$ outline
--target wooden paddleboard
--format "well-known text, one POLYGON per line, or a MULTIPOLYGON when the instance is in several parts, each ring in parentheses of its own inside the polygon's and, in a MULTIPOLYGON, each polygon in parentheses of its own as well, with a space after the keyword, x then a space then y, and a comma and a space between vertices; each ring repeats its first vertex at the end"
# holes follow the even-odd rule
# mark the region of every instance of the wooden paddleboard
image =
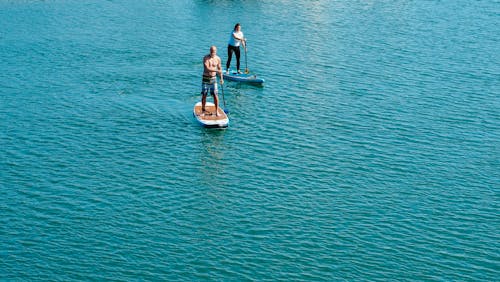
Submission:
POLYGON ((229 121, 228 116, 224 112, 220 106, 218 109, 219 116, 216 116, 215 111, 215 107, 214 103, 210 102, 206 102, 205 108, 205 112, 202 113, 202 105, 201 101, 196 103, 193 110, 193 114, 197 121, 203 126, 209 128, 224 128, 228 127, 229 121))
POLYGON ((224 79, 226 80, 240 82, 255 84, 262 84, 265 82, 264 79, 260 78, 253 74, 248 74, 244 73, 238 74, 237 72, 231 71, 229 73, 225 72, 223 74, 224 79))

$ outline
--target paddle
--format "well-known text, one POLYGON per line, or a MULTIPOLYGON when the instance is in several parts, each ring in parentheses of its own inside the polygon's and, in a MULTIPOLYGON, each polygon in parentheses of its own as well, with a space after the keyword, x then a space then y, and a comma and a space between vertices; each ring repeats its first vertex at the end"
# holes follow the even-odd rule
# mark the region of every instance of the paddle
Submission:
POLYGON ((226 104, 224 94, 223 83, 221 83, 221 90, 223 99, 224 109, 223 108, 224 113, 229 114, 229 110, 226 108, 226 104))
POLYGON ((245 39, 245 44, 244 48, 245 52, 245 73, 248 74, 249 72, 247 65, 247 43, 245 39))

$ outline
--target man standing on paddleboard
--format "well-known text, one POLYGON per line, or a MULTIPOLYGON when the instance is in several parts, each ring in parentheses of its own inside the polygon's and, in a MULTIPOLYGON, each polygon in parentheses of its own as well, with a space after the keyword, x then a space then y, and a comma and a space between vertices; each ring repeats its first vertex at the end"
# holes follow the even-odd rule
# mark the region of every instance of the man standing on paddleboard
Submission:
POLYGON ((205 108, 206 100, 209 90, 214 99, 215 109, 215 115, 219 117, 218 108, 218 96, 217 81, 216 76, 218 71, 220 77, 220 81, 221 85, 224 83, 221 65, 221 60, 219 56, 217 56, 217 48, 214 46, 210 46, 210 54, 204 56, 203 60, 204 68, 202 80, 202 88, 201 92, 202 96, 202 113, 205 113, 205 108))

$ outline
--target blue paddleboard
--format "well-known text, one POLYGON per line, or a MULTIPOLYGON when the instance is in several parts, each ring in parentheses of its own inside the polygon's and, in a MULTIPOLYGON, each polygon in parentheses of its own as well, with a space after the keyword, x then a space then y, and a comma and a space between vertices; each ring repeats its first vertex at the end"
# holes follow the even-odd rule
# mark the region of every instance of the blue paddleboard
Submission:
POLYGON ((264 83, 264 79, 260 78, 253 74, 249 74, 243 73, 239 74, 235 72, 230 71, 229 73, 224 72, 223 75, 224 79, 230 81, 240 82, 256 84, 262 84, 264 83))

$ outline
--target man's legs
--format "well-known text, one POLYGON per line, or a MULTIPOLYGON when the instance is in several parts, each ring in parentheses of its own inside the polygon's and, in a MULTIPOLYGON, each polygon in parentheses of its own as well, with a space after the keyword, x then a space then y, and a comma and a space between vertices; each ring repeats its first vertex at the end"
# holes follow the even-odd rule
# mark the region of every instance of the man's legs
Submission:
POLYGON ((205 112, 206 99, 208 90, 206 84, 202 83, 202 88, 201 92, 202 98, 201 100, 202 104, 202 113, 205 112))

